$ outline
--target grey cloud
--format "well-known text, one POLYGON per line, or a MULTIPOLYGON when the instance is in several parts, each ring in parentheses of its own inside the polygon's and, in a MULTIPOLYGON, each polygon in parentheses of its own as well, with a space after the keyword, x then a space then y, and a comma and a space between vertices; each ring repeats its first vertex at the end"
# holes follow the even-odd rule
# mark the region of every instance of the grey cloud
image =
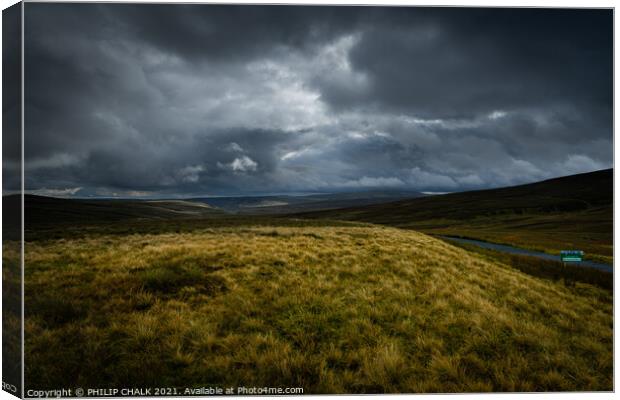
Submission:
POLYGON ((413 108, 418 115, 433 116, 467 116, 473 113, 487 113, 499 108, 517 108, 558 103, 565 103, 610 108, 612 97, 612 54, 611 13, 605 10, 483 9, 423 9, 411 8, 394 15, 385 15, 365 30, 350 55, 353 68, 367 75, 372 83, 365 96, 353 95, 349 104, 338 104, 345 96, 326 88, 325 97, 336 105, 387 108, 410 112, 413 108))
POLYGON ((341 190, 355 190, 373 187, 398 187, 430 191, 450 191, 509 185, 612 166, 611 10, 479 9, 347 7, 311 7, 28 3, 26 7, 26 128, 27 189, 70 195, 134 195, 171 196, 341 190))

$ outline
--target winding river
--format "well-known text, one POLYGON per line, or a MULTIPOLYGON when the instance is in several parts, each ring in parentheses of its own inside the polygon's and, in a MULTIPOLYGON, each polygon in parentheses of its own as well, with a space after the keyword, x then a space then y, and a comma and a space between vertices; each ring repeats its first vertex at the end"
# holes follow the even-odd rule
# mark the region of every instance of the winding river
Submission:
MULTIPOLYGON (((553 261, 560 261, 559 254, 558 256, 511 246, 492 243, 477 240, 438 235, 442 239, 454 242, 475 245, 484 248, 511 254, 530 256, 553 261)), ((613 265, 585 260, 581 262, 573 262, 571 264, 583 267, 593 268, 608 272, 613 272, 613 265)))

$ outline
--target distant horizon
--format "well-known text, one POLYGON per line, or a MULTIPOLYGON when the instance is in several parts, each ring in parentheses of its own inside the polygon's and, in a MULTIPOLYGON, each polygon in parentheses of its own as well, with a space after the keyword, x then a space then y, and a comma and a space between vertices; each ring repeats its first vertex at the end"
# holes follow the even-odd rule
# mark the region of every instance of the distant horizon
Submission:
MULTIPOLYGON (((585 174, 600 172, 615 169, 613 167, 567 175, 563 175, 515 185, 457 191, 451 192, 442 192, 420 191, 403 188, 373 188, 362 190, 336 191, 306 192, 289 192, 267 193, 235 194, 213 195, 206 194, 202 195, 191 195, 185 196, 179 195, 175 196, 149 197, 133 197, 111 196, 107 197, 101 196, 57 196, 38 193, 34 191, 25 190, 24 195, 30 195, 62 199, 74 199, 78 200, 95 199, 99 199, 104 200, 108 199, 131 200, 178 200, 197 199, 220 198, 231 198, 274 197, 282 196, 295 197, 300 197, 318 195, 358 193, 370 193, 374 192, 387 193, 412 193, 422 194, 426 196, 431 196, 482 190, 491 190, 533 184, 550 180, 585 174)), ((20 195, 20 192, 3 193, 2 196, 20 195)))

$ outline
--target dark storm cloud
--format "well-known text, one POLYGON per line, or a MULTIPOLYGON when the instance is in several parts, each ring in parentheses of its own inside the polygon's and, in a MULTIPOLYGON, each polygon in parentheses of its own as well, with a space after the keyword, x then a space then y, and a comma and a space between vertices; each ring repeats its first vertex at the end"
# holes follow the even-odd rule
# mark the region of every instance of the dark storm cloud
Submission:
POLYGON ((240 60, 269 54, 281 48, 310 48, 346 31, 356 24, 356 13, 347 16, 335 8, 311 7, 222 6, 197 7, 192 5, 176 5, 172 13, 169 5, 129 5, 108 12, 111 18, 117 18, 132 37, 143 42, 179 56, 197 61, 204 60, 240 60))
POLYGON ((541 106, 556 102, 606 108, 610 113, 612 98, 612 14, 608 11, 595 10, 485 9, 421 9, 409 8, 391 17, 387 15, 377 18, 377 24, 362 30, 362 38, 349 54, 353 68, 367 75, 370 82, 367 92, 361 96, 357 90, 354 96, 333 92, 326 88, 326 99, 333 99, 333 105, 376 106, 381 109, 390 108, 404 113, 414 109, 417 115, 432 117, 455 117, 507 108, 541 106))
POLYGON ((507 185, 612 166, 612 13, 608 10, 479 9, 344 7, 303 7, 28 3, 26 7, 26 128, 27 188, 39 193, 61 195, 188 195, 359 189, 374 187, 406 187, 421 190, 459 190, 507 185))

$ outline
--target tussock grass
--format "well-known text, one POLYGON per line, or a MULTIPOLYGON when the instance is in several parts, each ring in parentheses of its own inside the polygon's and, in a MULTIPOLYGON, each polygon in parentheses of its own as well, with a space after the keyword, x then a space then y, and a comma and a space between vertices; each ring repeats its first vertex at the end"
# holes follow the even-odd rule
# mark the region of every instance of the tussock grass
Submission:
POLYGON ((107 385, 113 387, 229 385, 303 387, 306 393, 460 392, 476 391, 612 390, 612 292, 579 282, 572 287, 533 276, 414 231, 377 226, 271 226, 219 227, 183 233, 107 235, 26 243, 26 381, 32 389, 107 385))
MULTIPOLYGON (((21 290, 21 261, 20 257, 21 249, 18 241, 7 241, 3 243, 2 264, 2 303, 3 307, 2 314, 2 360, 3 382, 12 385, 21 390, 21 343, 22 339, 21 334, 22 295, 21 290)), ((3 230, 4 237, 20 237, 13 232, 3 230)))

